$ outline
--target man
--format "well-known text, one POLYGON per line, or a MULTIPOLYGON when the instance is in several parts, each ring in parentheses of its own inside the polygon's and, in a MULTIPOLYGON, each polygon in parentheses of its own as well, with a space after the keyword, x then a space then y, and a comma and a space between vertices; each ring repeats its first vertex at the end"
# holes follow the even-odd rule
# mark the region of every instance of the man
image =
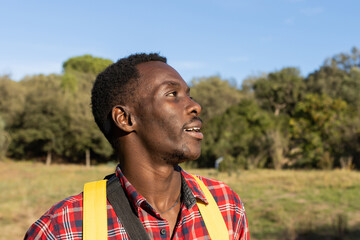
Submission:
MULTIPOLYGON (((92 108, 94 117, 97 124, 116 151, 120 162, 116 170, 116 175, 125 191, 127 198, 151 239, 209 239, 209 234, 196 203, 197 199, 206 203, 208 201, 193 176, 181 169, 178 164, 182 162, 195 160, 200 156, 202 135, 201 131, 202 123, 200 118, 201 106, 190 97, 190 89, 180 75, 170 66, 166 64, 166 58, 162 57, 157 54, 135 54, 118 61, 99 74, 94 84, 92 92, 92 108)), ((70 197, 55 205, 30 227, 24 239, 82 239, 82 217, 83 197, 82 193, 76 196, 70 197)), ((248 227, 244 208, 238 196, 226 184, 213 180, 199 177, 208 188, 216 201, 229 233, 230 239, 249 239, 248 227)), ((111 204, 107 201, 108 239, 129 239, 126 231, 117 216, 111 204)))

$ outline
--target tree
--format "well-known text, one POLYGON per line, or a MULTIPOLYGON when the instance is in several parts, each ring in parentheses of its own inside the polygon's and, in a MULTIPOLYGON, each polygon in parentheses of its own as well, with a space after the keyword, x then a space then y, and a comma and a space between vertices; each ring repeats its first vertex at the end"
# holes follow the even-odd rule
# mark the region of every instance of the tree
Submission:
POLYGON ((76 93, 78 89, 91 89, 93 83, 97 75, 104 70, 108 66, 113 63, 111 60, 97 57, 93 57, 92 55, 84 55, 70 58, 63 63, 63 72, 64 72, 61 85, 65 92, 76 93))
POLYGON ((107 158, 112 155, 113 151, 111 146, 96 125, 93 119, 90 106, 90 91, 82 91, 77 93, 76 96, 71 96, 65 99, 69 106, 69 126, 67 136, 68 141, 65 144, 65 156, 69 158, 74 162, 80 162, 85 157, 86 166, 90 166, 91 158, 91 153, 95 154, 99 159, 103 158, 107 158))
MULTIPOLYGON (((331 129, 336 132, 325 142, 323 140, 323 136, 314 137, 312 140, 318 139, 319 144, 323 144, 325 149, 328 149, 331 145, 331 151, 325 152, 323 156, 329 159, 338 167, 341 159, 349 159, 349 162, 354 161, 355 165, 359 167, 360 163, 359 146, 359 126, 358 122, 360 114, 360 59, 360 53, 357 48, 353 48, 350 53, 342 53, 338 54, 333 57, 326 60, 320 69, 311 74, 305 79, 306 89, 307 92, 313 94, 325 95, 334 100, 339 101, 341 100, 347 102, 346 113, 341 112, 337 113, 343 116, 340 124, 335 125, 331 129)), ((319 157, 316 159, 325 159, 319 157)))
POLYGON ((64 150, 65 133, 69 123, 68 112, 67 106, 64 103, 60 85, 60 75, 51 75, 47 76, 41 75, 28 77, 19 83, 28 91, 25 97, 26 108, 19 116, 20 125, 11 132, 13 141, 9 147, 14 157, 40 157, 46 155, 46 163, 51 164, 53 153, 61 156, 64 150))
POLYGON ((10 129, 19 126, 19 116, 24 110, 25 103, 26 89, 18 82, 12 80, 7 76, 0 76, 0 112, 2 116, 5 125, 5 129, 9 130, 10 129))
POLYGON ((233 105, 235 105, 240 101, 242 97, 242 93, 234 86, 230 84, 228 80, 223 80, 218 76, 214 76, 206 78, 196 78, 192 80, 191 85, 191 95, 202 107, 201 118, 206 122, 213 117, 218 116, 225 112, 226 109, 233 105))
POLYGON ((0 114, 0 160, 2 160, 6 154, 8 146, 10 142, 10 138, 9 134, 5 131, 5 123, 0 114))
POLYGON ((66 61, 63 64, 63 68, 64 72, 75 71, 75 72, 90 73, 94 75, 98 74, 102 71, 108 66, 113 63, 111 60, 97 57, 94 57, 91 55, 86 54, 86 55, 75 57, 70 58, 66 61))
POLYGON ((360 167, 360 112, 354 112, 350 111, 341 119, 341 124, 336 125, 335 131, 339 134, 329 137, 329 143, 333 152, 335 161, 334 162, 335 166, 338 166, 344 168, 350 168, 355 167, 359 169, 360 167))
POLYGON ((287 156, 289 150, 288 145, 288 116, 291 116, 297 103, 302 97, 304 86, 303 80, 298 69, 294 68, 283 68, 282 70, 271 73, 267 75, 263 75, 257 78, 255 77, 249 79, 242 85, 248 89, 252 89, 255 97, 263 109, 273 112, 274 116, 275 116, 273 128, 267 132, 268 141, 270 142, 270 148, 269 155, 271 159, 272 166, 277 169, 280 169, 290 162, 287 156))
POLYGON ((323 66, 320 67, 320 69, 311 74, 305 79, 306 87, 308 93, 325 94, 333 98, 340 98, 346 101, 350 105, 354 107, 358 107, 360 102, 360 54, 359 50, 353 47, 352 54, 340 53, 331 58, 326 60, 323 66))
POLYGON ((270 149, 270 144, 267 137, 268 130, 271 129, 272 123, 271 116, 265 111, 260 108, 253 99, 243 99, 240 103, 227 109, 225 113, 210 120, 204 130, 205 138, 203 142, 202 156, 198 161, 200 167, 213 167, 216 159, 224 156, 224 161, 220 164, 225 168, 250 168, 261 167, 265 165, 268 158, 268 154, 270 149))
POLYGON ((360 68, 360 51, 356 47, 352 47, 350 55, 349 53, 343 53, 337 54, 331 58, 325 60, 324 66, 328 66, 332 68, 337 68, 346 72, 350 72, 350 70, 354 67, 360 68))
POLYGON ((290 121, 290 128, 292 144, 292 147, 298 147, 297 156, 293 156, 294 161, 295 159, 294 165, 301 167, 319 167, 325 159, 328 161, 329 157, 333 159, 336 155, 334 150, 337 144, 341 144, 342 133, 341 128, 344 121, 347 117, 347 103, 340 99, 333 99, 326 95, 307 94, 302 101, 297 104, 294 115, 290 121))
POLYGON ((268 164, 268 167, 272 167, 276 169, 281 169, 285 166, 290 165, 290 160, 288 156, 290 151, 289 146, 289 139, 290 137, 288 132, 289 126, 289 117, 286 115, 280 115, 278 116, 272 116, 273 123, 271 129, 267 130, 267 135, 270 146, 269 156, 271 159, 271 164, 268 164))
POLYGON ((308 93, 319 94, 321 95, 324 94, 332 98, 342 98, 344 94, 342 92, 342 88, 344 80, 347 76, 346 72, 336 67, 324 66, 318 70, 308 76, 305 80, 307 91, 308 93))
POLYGON ((255 97, 259 102, 262 107, 267 110, 271 110, 275 116, 279 115, 281 111, 291 116, 294 108, 297 102, 301 99, 301 95, 304 89, 303 80, 298 69, 294 68, 285 68, 281 70, 273 73, 268 74, 267 76, 258 78, 257 80, 253 81, 253 88, 255 97))
POLYGON ((352 67, 350 71, 348 76, 344 79, 344 83, 341 90, 342 90, 342 97, 346 102, 360 113, 360 68, 358 67, 352 67))
POLYGON ((65 100, 69 106, 70 122, 68 135, 70 136, 68 141, 66 143, 66 151, 65 155, 78 163, 85 155, 85 160, 86 166, 90 166, 91 156, 91 152, 100 158, 107 158, 113 153, 112 148, 94 122, 90 106, 90 93, 97 74, 104 70, 113 61, 106 59, 94 57, 90 55, 85 55, 68 59, 63 65, 64 73, 62 80, 62 86, 65 96, 65 100))

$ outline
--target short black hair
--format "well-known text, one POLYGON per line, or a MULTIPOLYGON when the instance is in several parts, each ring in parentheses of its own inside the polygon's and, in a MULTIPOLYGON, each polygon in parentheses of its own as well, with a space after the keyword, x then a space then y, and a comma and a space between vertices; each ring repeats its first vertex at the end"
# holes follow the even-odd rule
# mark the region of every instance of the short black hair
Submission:
POLYGON ((96 123, 109 142, 113 144, 112 128, 114 124, 112 120, 111 112, 113 107, 120 104, 125 105, 135 98, 132 98, 134 90, 136 89, 138 80, 140 75, 136 66, 137 64, 153 61, 159 61, 167 63, 167 59, 156 53, 137 53, 121 59, 107 67, 106 69, 97 76, 92 89, 91 98, 92 112, 96 123))

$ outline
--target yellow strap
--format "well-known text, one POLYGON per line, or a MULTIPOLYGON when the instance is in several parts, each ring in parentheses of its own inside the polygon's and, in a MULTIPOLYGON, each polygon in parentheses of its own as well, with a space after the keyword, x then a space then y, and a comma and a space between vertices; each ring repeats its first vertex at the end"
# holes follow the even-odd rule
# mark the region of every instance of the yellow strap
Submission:
MULTIPOLYGON (((106 191, 106 180, 100 180, 102 181, 89 182, 84 185, 83 201, 83 240, 101 240, 108 239, 107 230, 107 214, 106 191)), ((198 183, 203 191, 208 202, 208 205, 201 201, 197 201, 197 205, 202 216, 206 227, 212 240, 228 240, 229 238, 228 230, 216 202, 208 189, 200 179, 193 175, 192 175, 198 183)))
POLYGON ((205 195, 208 202, 208 205, 201 201, 197 200, 197 205, 202 216, 206 227, 210 236, 211 240, 229 240, 229 234, 224 220, 216 202, 215 201, 212 195, 208 189, 202 181, 196 176, 192 175, 200 186, 205 195))
POLYGON ((83 240, 103 240, 108 239, 107 230, 107 214, 106 191, 106 184, 107 180, 100 180, 102 181, 89 182, 84 185, 83 200, 83 240))

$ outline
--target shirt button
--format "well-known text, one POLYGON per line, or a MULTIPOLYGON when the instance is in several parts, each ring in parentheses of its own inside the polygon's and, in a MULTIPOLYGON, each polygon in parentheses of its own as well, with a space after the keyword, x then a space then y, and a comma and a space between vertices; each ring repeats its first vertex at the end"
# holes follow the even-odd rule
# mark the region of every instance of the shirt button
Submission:
POLYGON ((161 235, 165 235, 166 233, 166 229, 161 229, 160 232, 161 235))

